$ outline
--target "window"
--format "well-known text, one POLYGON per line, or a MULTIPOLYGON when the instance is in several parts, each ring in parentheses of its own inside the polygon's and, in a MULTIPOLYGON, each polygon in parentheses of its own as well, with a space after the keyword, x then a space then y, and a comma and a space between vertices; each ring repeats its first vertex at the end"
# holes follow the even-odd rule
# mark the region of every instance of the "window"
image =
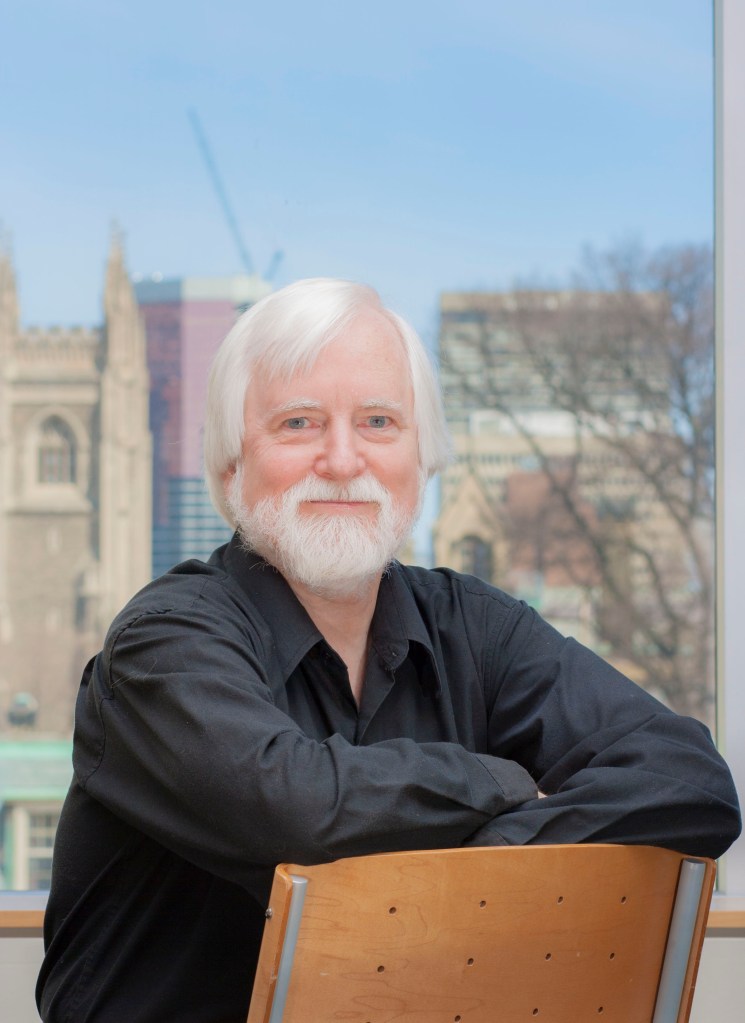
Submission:
MULTIPOLYGON (((719 153, 717 259, 722 335, 718 512, 713 500, 711 351, 699 351, 692 378, 706 381, 693 412, 707 427, 695 436, 681 428, 690 392, 666 393, 668 348, 649 349, 649 338, 681 341, 680 296, 657 286, 645 305, 642 288, 625 288, 633 245, 594 250, 615 257, 614 267, 585 267, 580 295, 572 294, 571 270, 584 240, 607 246, 624 231, 605 227, 608 208, 628 213, 628 230, 653 239, 647 253, 693 241, 705 264, 710 214, 708 4, 591 5, 592 11, 532 0, 527 4, 463 4, 443 34, 435 23, 445 10, 400 16, 408 46, 382 78, 369 75, 363 60, 348 62, 332 89, 334 67, 315 68, 290 47, 274 103, 297 74, 307 85, 307 107, 278 134, 302 150, 308 190, 290 173, 297 160, 273 156, 278 139, 262 140, 257 129, 252 188, 266 188, 277 231, 287 233, 286 279, 322 272, 380 282, 381 265, 392 264, 383 297, 409 316, 432 345, 448 331, 471 393, 490 384, 488 400, 451 408, 457 458, 443 478, 443 515, 467 478, 478 479, 478 498, 510 513, 465 521, 453 505, 448 560, 541 603, 564 630, 574 629, 645 682, 646 666, 670 647, 682 663, 702 658, 690 676, 707 679, 694 712, 714 725, 714 516, 721 515, 719 555, 722 618, 718 656, 726 700, 717 708, 719 732, 745 787, 740 721, 745 720, 745 697, 733 687, 745 672, 737 641, 745 597, 732 565, 745 565, 739 526, 745 519, 741 459, 745 376, 736 347, 745 333, 740 292, 743 207, 736 190, 745 177, 737 104, 745 93, 743 56, 725 51, 730 106, 722 109, 729 149, 719 153), (394 172, 369 159, 363 175, 350 162, 358 147, 375 159, 384 147, 366 123, 381 104, 388 111, 391 133, 398 144, 394 172), (669 526, 694 463, 701 487, 686 539, 669 526), (628 604, 628 590, 653 592, 656 580, 676 598, 666 622, 650 618, 648 606, 628 604), (338 186, 344 216, 333 222, 335 196, 324 188, 336 159, 330 143, 347 131, 338 186), (666 61, 686 69, 684 94, 651 74, 666 61), (677 195, 681 236, 663 238, 659 208, 672 209, 677 195), (553 85, 531 103, 532 81, 547 72, 553 85), (625 43, 638 43, 639 51, 615 41, 600 16, 614 18, 625 43), (485 372, 478 343, 490 331, 492 363, 485 372), (535 519, 524 515, 524 496, 543 494, 535 519), (618 312, 624 297, 636 328, 626 334, 618 312), (520 551, 510 579, 505 579, 505 550, 520 551), (582 358, 571 365, 569 341, 583 339, 582 358), (582 385, 583 408, 567 390, 572 381, 582 385), (271 185, 261 185, 261 162, 272 165, 271 185), (355 236, 364 236, 370 262, 353 247, 355 236), (675 646, 668 643, 683 615, 687 621, 675 646), (606 575, 593 552, 602 540, 606 575), (614 356, 629 342, 623 370, 614 356), (607 174, 607 193, 592 191, 607 174), (301 220, 311 241, 299 239, 301 220), (683 471, 669 474, 676 457, 683 471), (687 213, 698 210, 695 230, 687 213), (429 135, 434 121, 445 131, 429 135)), ((91 493, 112 463, 91 463, 63 418, 44 421, 31 472, 48 499, 61 484, 91 481, 91 493)), ((203 513, 190 468, 166 509, 161 479, 155 560, 160 571, 179 558, 180 539, 218 543, 220 526, 203 513)), ((216 272, 208 239, 222 230, 206 186, 197 274, 216 272)), ((162 393, 180 374, 171 319, 163 339, 162 393)), ((48 540, 49 554, 65 554, 85 531, 64 508, 65 532, 48 540)), ((417 560, 428 558, 437 501, 430 501, 424 527, 417 538, 417 560)), ((126 227, 143 253, 144 196, 126 227)), ((164 47, 171 31, 150 19, 147 45, 164 47)), ((182 455, 183 437, 168 433, 166 450, 175 464, 182 455)), ((166 201, 157 215, 166 237, 177 228, 166 201)), ((198 399, 187 393, 172 422, 186 420, 198 399)), ((178 261, 189 247, 174 241, 171 273, 187 272, 178 261)), ((202 380, 202 335, 189 351, 202 380)), ((737 46, 737 24, 720 37, 720 46, 737 46)), ((200 215, 199 196, 189 203, 192 235, 200 215)), ((28 365, 38 358, 43 344, 29 341, 28 365)), ((733 24, 735 3, 717 2, 733 24)), ((713 320, 710 308, 698 323, 706 334, 713 320)), ((745 891, 745 850, 737 867, 745 891)), ((72 346, 65 367, 81 355, 72 346)), ((671 287, 677 280, 658 262, 671 287)))
POLYGON ((493 580, 493 557, 491 547, 480 537, 471 535, 463 538, 457 545, 457 549, 460 560, 460 571, 474 575, 488 582, 493 580))
POLYGON ((6 851, 5 886, 14 889, 48 890, 50 886, 52 854, 55 833, 59 817, 59 805, 39 803, 8 804, 4 811, 4 846, 6 851))
POLYGON ((41 427, 38 451, 38 482, 45 484, 76 483, 75 441, 71 430, 61 418, 55 416, 46 420, 41 427))

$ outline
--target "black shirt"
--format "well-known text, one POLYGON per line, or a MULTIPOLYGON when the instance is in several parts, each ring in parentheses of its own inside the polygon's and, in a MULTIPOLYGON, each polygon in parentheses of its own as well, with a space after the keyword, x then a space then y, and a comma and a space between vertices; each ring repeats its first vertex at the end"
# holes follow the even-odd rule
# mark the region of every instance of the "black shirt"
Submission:
POLYGON ((562 637, 526 605, 471 577, 394 565, 382 580, 371 632, 371 649, 360 706, 355 705, 344 664, 322 637, 280 574, 233 541, 206 564, 190 561, 143 589, 114 621, 104 648, 84 672, 76 713, 73 783, 59 825, 45 932, 47 952, 36 993, 45 1023, 244 1023, 273 866, 280 861, 312 863, 377 851, 501 843, 615 841, 664 845, 694 854, 720 855, 739 833, 739 812, 731 778, 702 724, 673 714, 581 645, 562 637))

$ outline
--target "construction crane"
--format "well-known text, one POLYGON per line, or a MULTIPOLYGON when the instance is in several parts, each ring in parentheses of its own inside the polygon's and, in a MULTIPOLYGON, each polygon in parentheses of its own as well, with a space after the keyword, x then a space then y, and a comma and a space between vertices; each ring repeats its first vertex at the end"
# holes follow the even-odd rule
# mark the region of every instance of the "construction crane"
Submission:
MULTIPOLYGON (((244 242, 228 196, 197 114, 194 109, 188 109, 188 115, 196 140, 209 174, 228 226, 236 246, 244 270, 247 275, 252 276, 255 272, 254 265, 249 252, 244 242)), ((272 279, 283 257, 282 251, 278 249, 273 255, 268 269, 263 278, 268 281, 272 279)))

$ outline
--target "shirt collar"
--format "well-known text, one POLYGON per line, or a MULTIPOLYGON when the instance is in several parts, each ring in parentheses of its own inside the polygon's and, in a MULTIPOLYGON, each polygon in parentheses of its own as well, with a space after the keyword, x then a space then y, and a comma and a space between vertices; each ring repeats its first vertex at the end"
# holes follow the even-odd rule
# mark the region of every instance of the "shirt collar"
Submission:
MULTIPOLYGON (((245 550, 236 533, 227 547, 221 549, 224 567, 242 588, 263 618, 272 637, 283 685, 309 650, 324 639, 281 573, 256 554, 245 550)), ((439 694, 441 688, 431 640, 410 588, 406 583, 403 566, 393 561, 382 577, 371 628, 373 648, 386 667, 393 670, 399 667, 410 653, 421 668, 422 684, 439 694)))

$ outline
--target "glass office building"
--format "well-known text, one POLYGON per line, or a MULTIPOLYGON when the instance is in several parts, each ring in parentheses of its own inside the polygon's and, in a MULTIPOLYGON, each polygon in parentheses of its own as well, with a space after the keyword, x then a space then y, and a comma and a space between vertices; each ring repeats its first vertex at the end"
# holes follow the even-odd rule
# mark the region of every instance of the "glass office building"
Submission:
POLYGON ((213 508, 204 482, 202 460, 202 421, 210 363, 218 346, 239 315, 272 289, 258 276, 188 277, 173 279, 150 279, 135 281, 135 292, 145 325, 150 379, 150 420, 153 439, 153 504, 152 571, 154 577, 187 558, 207 559, 214 548, 229 539, 230 529, 213 508))

